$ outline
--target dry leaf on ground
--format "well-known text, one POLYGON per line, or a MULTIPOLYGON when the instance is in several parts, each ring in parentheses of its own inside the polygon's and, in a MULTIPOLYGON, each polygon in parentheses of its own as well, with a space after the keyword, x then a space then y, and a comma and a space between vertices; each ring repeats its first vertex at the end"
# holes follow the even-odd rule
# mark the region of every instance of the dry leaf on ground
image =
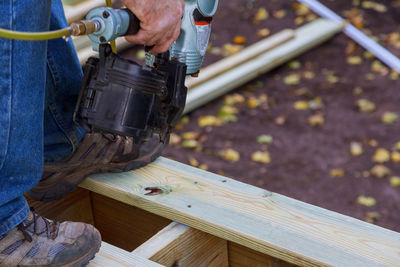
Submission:
POLYGON ((362 195, 357 198, 357 203, 361 205, 363 205, 369 207, 373 206, 376 204, 376 200, 372 197, 369 197, 362 195))
POLYGON ((270 154, 267 152, 257 151, 253 153, 251 157, 253 161, 263 163, 270 163, 270 154))

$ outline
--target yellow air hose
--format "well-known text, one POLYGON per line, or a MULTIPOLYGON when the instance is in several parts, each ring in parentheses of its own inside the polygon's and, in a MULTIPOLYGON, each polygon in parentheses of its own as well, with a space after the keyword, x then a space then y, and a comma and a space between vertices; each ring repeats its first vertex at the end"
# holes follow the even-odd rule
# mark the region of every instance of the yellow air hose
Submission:
POLYGON ((71 35, 71 31, 70 27, 62 29, 53 31, 43 32, 21 32, 8 30, 0 28, 0 37, 3 38, 18 40, 33 41, 37 41, 55 39, 69 36, 71 35))

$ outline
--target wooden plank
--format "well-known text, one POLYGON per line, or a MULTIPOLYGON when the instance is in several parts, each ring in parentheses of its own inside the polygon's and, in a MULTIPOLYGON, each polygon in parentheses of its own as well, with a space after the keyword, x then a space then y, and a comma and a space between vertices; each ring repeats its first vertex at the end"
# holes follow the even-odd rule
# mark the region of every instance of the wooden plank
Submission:
POLYGON ((90 193, 89 191, 81 188, 77 188, 74 192, 70 193, 64 198, 60 200, 45 203, 43 202, 31 200, 27 198, 30 206, 34 208, 37 213, 47 218, 57 221, 72 221, 83 222, 87 223, 94 224, 94 221, 92 211, 90 193))
POLYGON ((229 264, 230 267, 246 267, 250 266, 255 267, 293 267, 298 265, 292 264, 262 253, 232 242, 228 242, 228 246, 229 264))
POLYGON ((288 262, 306 266, 332 265, 337 266, 400 266, 400 234, 356 219, 333 212, 249 185, 221 176, 207 172, 164 158, 159 158, 156 162, 133 172, 114 174, 102 174, 90 176, 81 186, 85 188, 189 226, 288 262), (158 195, 148 194, 147 187, 158 187, 164 192, 158 195))
POLYGON ((226 240, 221 239, 217 237, 200 231, 175 222, 173 222, 163 229, 158 233, 135 250, 134 253, 161 264, 168 266, 191 267, 189 266, 204 267, 221 267, 228 266, 228 257, 227 244, 226 240))
POLYGON ((159 267, 163 266, 140 256, 121 249, 104 242, 102 242, 102 245, 99 252, 98 252, 93 260, 89 263, 88 267, 120 267, 124 266, 129 267, 159 267))
POLYGON ((171 221, 167 219, 126 204, 120 202, 97 194, 93 194, 92 197, 93 212, 96 228, 101 232, 103 240, 113 245, 126 250, 131 251, 138 247, 171 222, 171 221))
POLYGON ((267 72, 280 65, 328 40, 341 31, 342 24, 322 19, 318 19, 295 30, 296 35, 293 39, 288 41, 277 47, 261 54, 257 57, 217 76, 189 90, 184 113, 187 113, 208 102, 250 81, 260 75, 267 72))
POLYGON ((189 76, 186 80, 186 86, 190 89, 227 71, 237 66, 257 57, 257 56, 279 46, 295 37, 295 31, 290 29, 286 29, 277 33, 254 44, 247 47, 238 53, 220 60, 215 63, 210 65, 206 68, 201 70, 197 78, 193 78, 189 76))

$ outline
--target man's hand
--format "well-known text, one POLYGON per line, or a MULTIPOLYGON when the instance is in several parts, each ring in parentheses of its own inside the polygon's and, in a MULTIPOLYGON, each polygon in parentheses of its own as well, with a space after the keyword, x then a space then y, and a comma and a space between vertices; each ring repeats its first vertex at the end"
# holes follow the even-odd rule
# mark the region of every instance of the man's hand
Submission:
POLYGON ((140 21, 140 30, 136 35, 126 36, 126 40, 129 42, 139 44, 143 44, 147 46, 154 46, 149 52, 153 54, 160 53, 167 51, 180 34, 181 21, 183 14, 185 5, 184 0, 122 0, 126 7, 132 11, 140 21))

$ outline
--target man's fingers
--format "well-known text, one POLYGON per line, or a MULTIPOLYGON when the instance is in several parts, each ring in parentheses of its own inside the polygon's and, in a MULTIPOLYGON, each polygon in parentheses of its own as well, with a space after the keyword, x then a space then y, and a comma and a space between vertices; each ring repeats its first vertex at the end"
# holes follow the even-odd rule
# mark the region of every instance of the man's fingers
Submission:
POLYGON ((150 46, 154 45, 154 43, 150 43, 154 37, 155 36, 150 33, 151 32, 145 31, 141 29, 137 34, 133 35, 125 36, 125 38, 128 42, 136 44, 141 44, 145 45, 150 46))

